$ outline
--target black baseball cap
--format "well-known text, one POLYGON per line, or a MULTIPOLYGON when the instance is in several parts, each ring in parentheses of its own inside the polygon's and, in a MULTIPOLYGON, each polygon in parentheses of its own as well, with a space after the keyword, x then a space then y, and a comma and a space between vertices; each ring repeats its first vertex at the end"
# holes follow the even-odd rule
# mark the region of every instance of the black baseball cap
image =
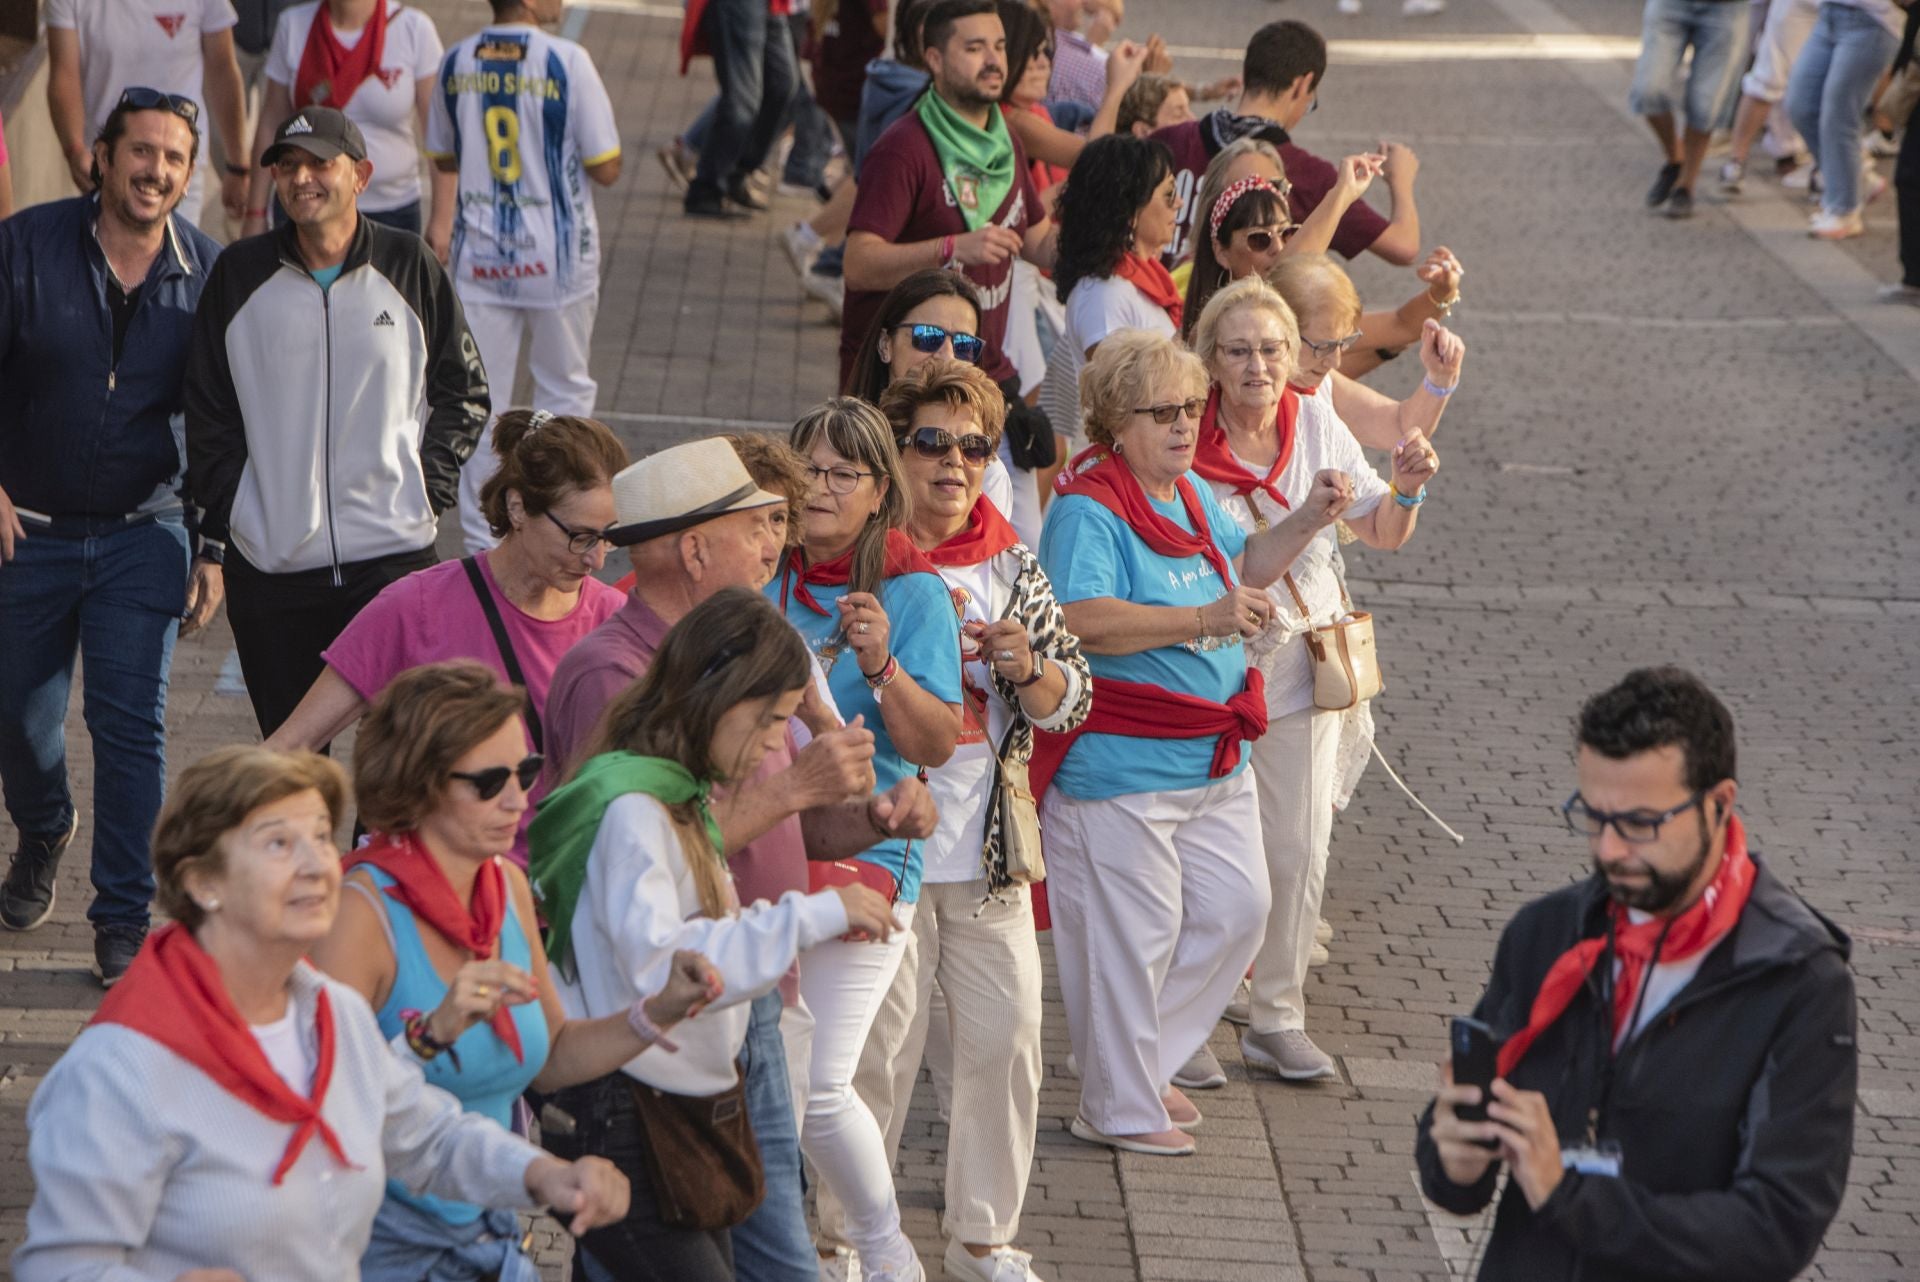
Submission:
POLYGON ((345 154, 357 162, 367 159, 366 143, 358 126, 337 109, 311 105, 289 117, 276 131, 274 142, 263 155, 261 163, 273 166, 285 151, 295 148, 306 151, 324 161, 345 154))

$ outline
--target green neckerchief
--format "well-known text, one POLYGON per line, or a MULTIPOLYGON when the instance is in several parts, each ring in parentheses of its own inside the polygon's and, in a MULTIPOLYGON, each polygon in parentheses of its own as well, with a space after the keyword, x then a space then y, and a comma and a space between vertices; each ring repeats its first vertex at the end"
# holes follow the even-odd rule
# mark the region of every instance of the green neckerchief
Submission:
POLYGON ((528 830, 530 880, 548 924, 547 947, 549 959, 570 981, 576 977, 570 935, 576 904, 587 874, 588 858, 607 807, 624 795, 644 792, 670 807, 694 800, 717 859, 724 848, 722 833, 708 806, 710 782, 697 780, 679 762, 618 751, 596 756, 583 765, 574 778, 544 797, 528 830))
POLYGON ((988 224, 1013 187, 1016 175, 1014 149, 1003 115, 997 107, 990 109, 987 129, 979 129, 956 113, 931 86, 920 97, 914 109, 930 138, 954 200, 970 232, 988 224))

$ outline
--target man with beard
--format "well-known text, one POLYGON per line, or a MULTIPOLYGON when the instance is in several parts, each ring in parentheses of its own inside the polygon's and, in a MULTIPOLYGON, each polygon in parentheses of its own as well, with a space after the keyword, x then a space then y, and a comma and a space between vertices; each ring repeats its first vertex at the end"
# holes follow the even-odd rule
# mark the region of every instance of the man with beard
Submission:
POLYGON ((154 888, 148 842, 165 789, 165 698, 175 637, 196 631, 210 619, 223 593, 218 547, 205 545, 197 558, 181 495, 185 460, 176 427, 193 314, 219 247, 175 212, 189 186, 197 155, 197 103, 148 88, 129 88, 107 116, 89 162, 93 194, 35 206, 0 224, 0 459, 0 785, 20 839, 0 894, 0 924, 17 931, 38 927, 53 911, 57 865, 79 826, 66 771, 64 723, 76 653, 84 657, 86 719, 94 750, 94 809, 91 845, 96 971, 109 986, 121 976, 144 940, 154 888))
POLYGON ((981 299, 980 336, 986 341, 980 367, 999 384, 1016 373, 1004 350, 1013 260, 1016 254, 1043 268, 1052 267, 1051 224, 1032 181, 1023 149, 1002 118, 1000 104, 1006 73, 1005 34, 994 0, 939 0, 925 12, 923 57, 933 82, 908 114, 887 128, 867 155, 859 175, 859 192, 850 218, 845 261, 846 299, 842 318, 840 385, 846 387, 857 350, 888 291, 915 271, 942 267, 961 272, 978 288, 981 299))
POLYGON ((489 391, 480 358, 448 275, 420 237, 375 223, 356 209, 373 172, 360 129, 337 109, 308 106, 282 123, 264 157, 289 220, 278 229, 236 243, 219 259, 199 308, 186 377, 186 430, 190 487, 208 537, 227 543, 228 615, 246 684, 263 736, 280 726, 320 674, 325 650, 356 613, 386 585, 435 561, 436 518, 456 501, 460 473, 490 415, 489 391))
POLYGON ((1477 1214, 1493 1197, 1501 1164, 1509 1170, 1480 1280, 1620 1282, 1657 1276, 1787 1282, 1812 1260, 1845 1192, 1858 1068, 1848 938, 1783 885, 1753 851, 1736 814, 1734 722, 1725 706, 1694 675, 1673 667, 1637 670, 1586 704, 1576 725, 1578 789, 1562 808, 1570 827, 1590 844, 1593 876, 1524 907, 1504 932, 1477 1015, 1503 1041, 1489 1095, 1443 1071, 1443 1088, 1418 1123, 1417 1160, 1425 1194, 1454 1214, 1477 1214), (1485 1104, 1488 1120, 1466 1120, 1457 1110, 1485 1104))

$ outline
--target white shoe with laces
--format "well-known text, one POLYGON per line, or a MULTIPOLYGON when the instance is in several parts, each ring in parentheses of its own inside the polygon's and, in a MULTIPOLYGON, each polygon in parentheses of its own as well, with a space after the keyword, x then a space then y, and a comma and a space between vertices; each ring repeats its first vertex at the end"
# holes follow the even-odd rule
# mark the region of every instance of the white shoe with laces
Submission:
POLYGON ((944 1258, 944 1271, 947 1278, 965 1282, 1044 1282, 1031 1266, 1032 1254, 1007 1245, 992 1247, 986 1257, 974 1257, 957 1238, 948 1243, 944 1258))
POLYGON ((835 1248, 831 1255, 820 1257, 818 1264, 820 1282, 861 1282, 862 1274, 858 1255, 847 1248, 835 1248))

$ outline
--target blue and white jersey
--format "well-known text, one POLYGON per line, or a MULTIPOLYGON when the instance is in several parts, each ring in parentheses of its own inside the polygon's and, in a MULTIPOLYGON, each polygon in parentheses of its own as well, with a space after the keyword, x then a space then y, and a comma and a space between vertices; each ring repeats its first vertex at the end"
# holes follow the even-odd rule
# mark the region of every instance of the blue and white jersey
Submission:
POLYGON ((620 155, 619 135, 609 96, 587 52, 579 44, 547 34, 532 25, 512 24, 486 28, 451 48, 442 62, 426 145, 434 158, 458 160, 458 213, 453 234, 452 271, 462 294, 483 293, 492 303, 553 308, 572 302, 598 289, 600 242, 586 169, 620 155))

